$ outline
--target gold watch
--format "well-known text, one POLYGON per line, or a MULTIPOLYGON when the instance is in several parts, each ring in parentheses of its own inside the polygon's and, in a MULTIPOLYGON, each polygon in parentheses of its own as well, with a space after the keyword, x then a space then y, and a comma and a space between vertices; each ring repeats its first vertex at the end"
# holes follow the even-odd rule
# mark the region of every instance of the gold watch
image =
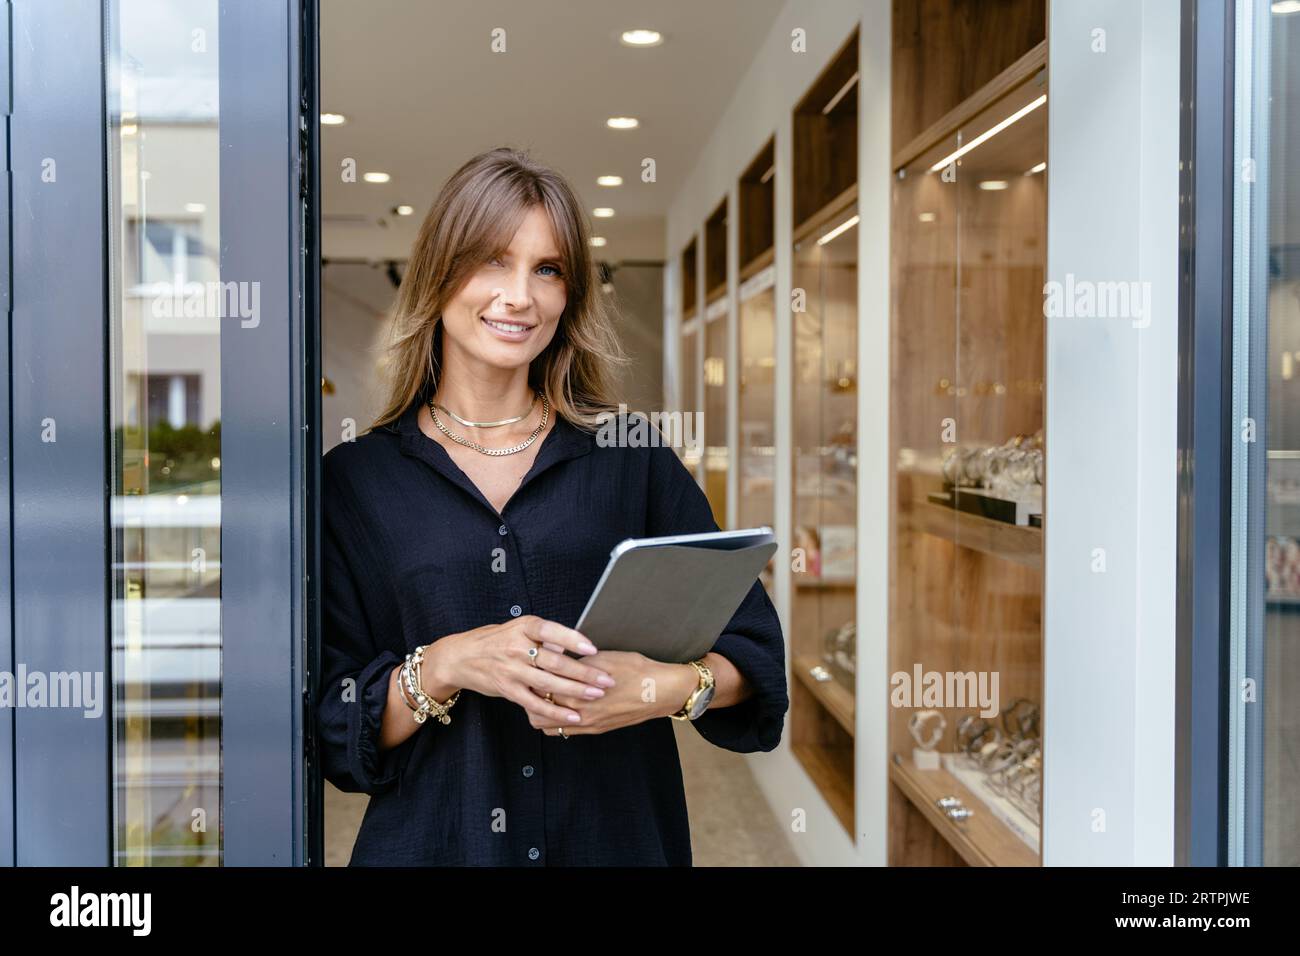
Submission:
POLYGON ((699 674, 699 684, 688 698, 680 711, 670 715, 673 719, 693 721, 703 714, 713 699, 715 691, 714 675, 702 659, 690 662, 695 667, 699 674))

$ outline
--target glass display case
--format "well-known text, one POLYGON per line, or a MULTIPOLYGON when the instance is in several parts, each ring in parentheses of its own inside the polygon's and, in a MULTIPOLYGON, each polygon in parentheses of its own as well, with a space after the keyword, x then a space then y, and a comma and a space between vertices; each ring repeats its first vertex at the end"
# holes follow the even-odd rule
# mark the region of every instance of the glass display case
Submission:
POLYGON ((727 420, 728 410, 726 372, 728 302, 724 294, 709 304, 705 314, 703 371, 704 393, 704 488, 713 512, 714 519, 721 529, 727 528, 727 481, 729 462, 729 447, 727 441, 727 420))
POLYGON ((1036 865, 1040 863, 1041 791, 1043 512, 1043 294, 1045 269, 1047 109, 1045 51, 1023 60, 968 100, 948 132, 922 148, 897 169, 893 187, 891 444, 894 452, 890 649, 890 864, 1036 865))
MULTIPOLYGON (((775 312, 774 270, 769 266, 740 286, 738 336, 739 367, 738 400, 739 431, 737 456, 738 478, 737 518, 739 527, 775 526, 775 337, 776 333, 775 312)), ((770 564, 760 577, 771 595, 774 583, 770 564)))

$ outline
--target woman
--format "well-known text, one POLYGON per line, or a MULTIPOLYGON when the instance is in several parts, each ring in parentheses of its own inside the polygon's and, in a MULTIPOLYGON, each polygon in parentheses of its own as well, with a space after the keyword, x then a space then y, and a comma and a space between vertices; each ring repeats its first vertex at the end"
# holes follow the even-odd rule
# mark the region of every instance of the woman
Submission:
POLYGON ((670 447, 606 447, 593 432, 616 408, 611 373, 622 358, 589 256, 589 228, 574 192, 562 177, 512 149, 495 149, 470 160, 448 180, 422 225, 397 297, 390 403, 365 435, 334 447, 324 458, 324 640, 319 725, 323 771, 340 790, 372 794, 351 859, 352 865, 500 865, 631 864, 690 865, 688 822, 672 719, 689 719, 712 744, 738 752, 771 751, 780 739, 788 704, 781 625, 766 592, 756 583, 709 654, 696 663, 664 663, 636 653, 599 650, 573 628, 615 545, 626 538, 716 530, 706 498, 670 447))

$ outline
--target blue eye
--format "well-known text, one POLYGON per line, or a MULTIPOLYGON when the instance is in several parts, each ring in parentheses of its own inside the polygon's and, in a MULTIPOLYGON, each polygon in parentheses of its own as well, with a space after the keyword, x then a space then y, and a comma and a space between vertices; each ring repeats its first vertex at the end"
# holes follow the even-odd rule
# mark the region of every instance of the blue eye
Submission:
POLYGON ((539 267, 539 269, 548 269, 553 270, 552 277, 558 277, 561 273, 557 266, 552 265, 548 264, 539 267))

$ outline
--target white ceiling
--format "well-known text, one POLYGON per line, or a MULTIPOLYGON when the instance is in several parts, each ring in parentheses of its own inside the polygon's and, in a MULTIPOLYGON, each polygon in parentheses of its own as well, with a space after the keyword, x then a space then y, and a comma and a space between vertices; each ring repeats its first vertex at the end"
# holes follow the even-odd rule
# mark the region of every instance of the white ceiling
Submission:
POLYGON ((323 243, 326 257, 405 258, 423 216, 445 179, 470 156, 497 145, 521 146, 568 177, 588 210, 605 205, 616 209, 614 219, 593 219, 593 229, 609 241, 597 254, 607 260, 664 259, 664 215, 785 0, 512 0, 321 0, 321 110, 346 115, 343 127, 322 127, 323 243), (641 27, 661 31, 666 42, 655 48, 634 49, 618 42, 622 30, 641 27), (637 116, 641 127, 628 132, 607 129, 605 119, 617 115, 637 116), (365 184, 359 175, 368 170, 388 171, 393 178, 386 184, 365 184), (656 159, 657 183, 640 182, 642 158, 656 159), (356 159, 357 182, 343 183, 339 166, 346 157, 356 159), (491 52, 492 30, 505 29, 506 53, 491 52), (597 187, 597 175, 622 175, 622 187, 597 187), (400 203, 415 207, 415 216, 397 218, 389 211, 400 203))

